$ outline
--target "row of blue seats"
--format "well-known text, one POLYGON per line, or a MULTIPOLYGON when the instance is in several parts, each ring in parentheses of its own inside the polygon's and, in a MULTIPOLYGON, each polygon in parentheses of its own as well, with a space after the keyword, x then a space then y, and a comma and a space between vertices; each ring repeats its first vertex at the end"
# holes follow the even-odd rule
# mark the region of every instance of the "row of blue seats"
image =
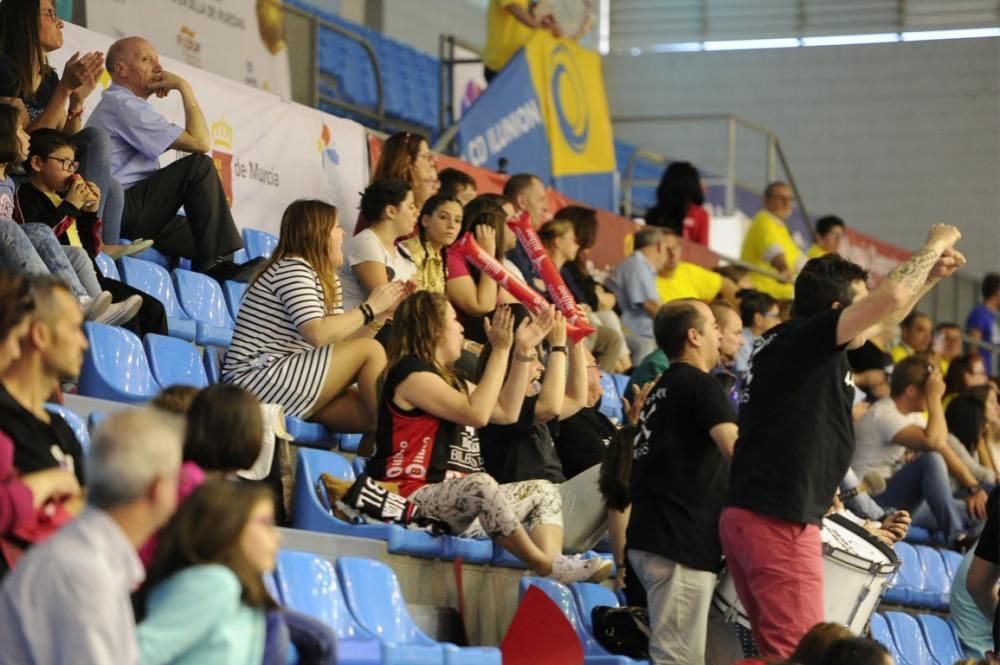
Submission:
MULTIPOLYGON (((163 388, 173 385, 188 385, 201 388, 220 381, 222 349, 208 345, 202 352, 191 343, 177 338, 148 333, 142 342, 131 332, 122 328, 87 322, 83 328, 89 344, 79 379, 79 393, 85 396, 133 404, 146 403, 163 388)), ((361 435, 334 433, 319 424, 288 416, 286 420, 286 428, 299 445, 327 448, 339 446, 342 450, 355 452, 360 444, 361 435)))
MULTIPOLYGON (((368 28, 351 22, 300 0, 291 0, 290 4, 367 40, 375 52, 382 78, 385 111, 389 116, 433 130, 439 126, 440 93, 440 63, 439 59, 368 28)), ((336 85, 321 85, 321 91, 324 95, 361 106, 373 108, 377 105, 377 91, 373 66, 364 49, 356 42, 328 29, 320 28, 317 47, 317 62, 320 72, 334 81, 336 85)), ((330 111, 344 115, 342 110, 331 107, 330 111)))
MULTIPOLYGON (((339 557, 334 564, 324 558, 306 552, 282 551, 279 555, 275 574, 278 598, 284 606, 321 620, 333 630, 337 637, 338 662, 348 665, 403 663, 414 665, 437 663, 501 663, 499 649, 489 647, 463 647, 435 642, 417 626, 408 612, 397 578, 389 566, 376 560, 353 557, 339 557)), ((534 585, 554 601, 574 629, 584 651, 586 663, 606 665, 634 665, 640 661, 610 654, 594 639, 591 618, 592 609, 597 606, 619 606, 618 600, 609 589, 596 584, 578 583, 568 587, 546 578, 524 577, 519 585, 521 597, 534 585)))
POLYGON ((948 610, 951 585, 962 558, 959 553, 951 550, 939 550, 923 545, 914 545, 903 542, 895 545, 894 550, 900 561, 900 566, 883 599, 884 602, 905 606, 941 610, 948 610))
POLYGON ((335 565, 323 558, 306 552, 282 551, 278 557, 276 573, 279 600, 284 606, 323 621, 337 635, 337 662, 346 665, 501 665, 501 653, 496 647, 463 647, 434 641, 416 625, 408 611, 397 579, 391 568, 377 560, 354 557, 338 557, 335 565))
POLYGON ((897 665, 953 665, 964 658, 954 626, 947 620, 935 615, 921 615, 915 616, 900 612, 875 613, 870 622, 871 637, 888 649, 897 665))
MULTIPOLYGON (((165 306, 169 335, 200 344, 227 347, 231 342, 234 323, 247 284, 230 281, 221 286, 214 280, 202 274, 178 267, 169 273, 167 258, 151 249, 135 257, 122 257, 116 265, 106 254, 99 254, 97 259, 98 267, 106 277, 116 279, 157 298, 165 306)), ((277 237, 265 232, 245 228, 244 233, 247 258, 269 257, 277 243, 277 237)))
MULTIPOLYGON (((363 469, 361 458, 355 458, 356 467, 344 457, 334 452, 303 448, 298 451, 292 522, 295 528, 311 531, 379 540, 385 542, 389 553, 450 560, 462 558, 465 562, 524 569, 525 564, 500 545, 488 539, 477 539, 446 535, 436 536, 425 530, 408 529, 396 524, 375 524, 346 522, 332 515, 319 477, 325 473, 335 478, 352 482, 363 469)), ((605 553, 587 552, 583 557, 600 556, 612 561, 612 555, 605 553)))

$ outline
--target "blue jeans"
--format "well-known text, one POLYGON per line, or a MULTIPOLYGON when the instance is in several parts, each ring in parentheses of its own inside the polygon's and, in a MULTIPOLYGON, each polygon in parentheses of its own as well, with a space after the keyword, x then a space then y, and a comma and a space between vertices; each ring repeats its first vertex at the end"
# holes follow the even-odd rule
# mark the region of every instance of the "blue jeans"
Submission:
POLYGON ((80 173, 86 180, 94 182, 101 190, 102 193, 97 215, 103 220, 102 233, 102 242, 109 244, 119 243, 124 205, 124 191, 121 185, 111 174, 111 141, 105 130, 95 127, 88 127, 79 131, 72 137, 77 149, 76 158, 80 164, 80 173))
POLYGON ((924 502, 932 513, 939 529, 945 533, 950 542, 965 532, 965 524, 953 500, 947 467, 941 454, 934 452, 923 452, 913 461, 900 468, 887 482, 887 490, 875 498, 876 502, 883 507, 890 506, 906 510, 912 513, 924 502))
POLYGON ((10 219, 0 219, 0 265, 32 275, 44 275, 53 274, 67 282, 74 296, 78 298, 89 295, 79 280, 60 243, 48 226, 38 223, 19 225, 10 219))

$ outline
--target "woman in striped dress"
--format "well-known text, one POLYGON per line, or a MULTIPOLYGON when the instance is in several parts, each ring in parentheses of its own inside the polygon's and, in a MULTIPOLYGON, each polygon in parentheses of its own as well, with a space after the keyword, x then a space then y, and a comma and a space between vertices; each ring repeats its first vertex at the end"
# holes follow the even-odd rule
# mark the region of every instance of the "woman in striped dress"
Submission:
POLYGON ((316 421, 335 431, 372 432, 375 427, 377 378, 387 362, 382 347, 371 338, 405 295, 405 286, 393 281, 376 288, 358 308, 343 313, 337 272, 342 262, 343 232, 334 206, 315 200, 293 201, 282 217, 279 242, 266 267, 248 288, 237 319, 232 343, 225 356, 221 378, 253 392, 261 402, 282 404, 287 415, 316 421))

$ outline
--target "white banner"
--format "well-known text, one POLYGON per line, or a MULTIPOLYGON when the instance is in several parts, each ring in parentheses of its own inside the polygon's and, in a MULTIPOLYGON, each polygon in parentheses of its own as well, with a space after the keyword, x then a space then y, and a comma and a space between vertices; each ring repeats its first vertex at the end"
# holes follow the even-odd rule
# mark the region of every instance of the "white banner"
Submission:
POLYGON ((284 40, 283 17, 280 0, 87 0, 86 7, 88 29, 115 39, 128 36, 143 36, 153 41, 160 54, 263 90, 273 92, 285 99, 291 99, 291 88, 287 45, 284 40))
MULTIPOLYGON (((251 88, 185 64, 162 57, 162 66, 186 79, 192 85, 212 135, 212 156, 220 173, 237 225, 278 233, 282 212, 289 203, 300 198, 315 198, 329 201, 338 207, 342 224, 350 235, 356 220, 362 191, 369 179, 366 134, 361 124, 294 103, 283 101, 275 95, 251 88)), ((49 56, 50 64, 60 72, 66 59, 74 52, 106 51, 112 39, 67 23, 63 48, 49 56)), ((150 103, 174 123, 184 126, 183 107, 178 93, 172 92, 166 99, 150 98, 150 103)), ((109 81, 106 73, 101 85, 86 102, 87 115, 97 104, 109 81)), ((187 154, 169 150, 161 159, 161 166, 187 154)))

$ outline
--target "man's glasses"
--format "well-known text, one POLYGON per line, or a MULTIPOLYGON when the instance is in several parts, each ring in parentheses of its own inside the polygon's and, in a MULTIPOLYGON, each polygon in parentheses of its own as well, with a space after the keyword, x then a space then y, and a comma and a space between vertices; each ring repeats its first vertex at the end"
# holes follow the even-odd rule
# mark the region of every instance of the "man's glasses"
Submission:
POLYGON ((59 162, 64 170, 71 173, 76 173, 79 168, 79 162, 68 158, 62 158, 49 156, 44 159, 59 162))

